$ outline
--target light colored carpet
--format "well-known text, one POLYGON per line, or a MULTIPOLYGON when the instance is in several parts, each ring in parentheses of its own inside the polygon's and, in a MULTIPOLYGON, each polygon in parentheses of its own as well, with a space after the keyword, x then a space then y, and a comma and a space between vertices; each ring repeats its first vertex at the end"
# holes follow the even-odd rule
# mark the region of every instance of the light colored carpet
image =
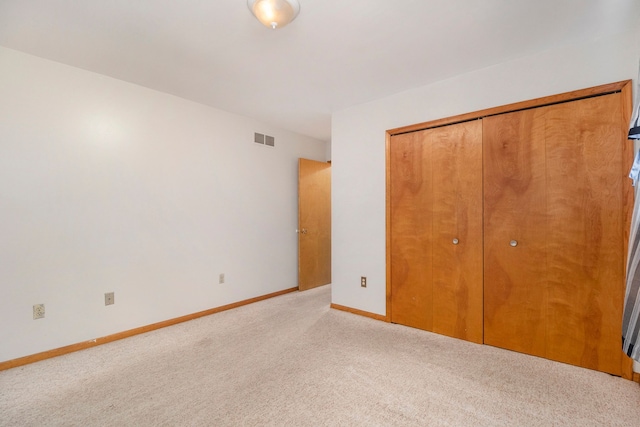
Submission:
POLYGON ((635 383, 604 374, 486 346, 477 345, 397 325, 390 324, 330 309, 330 286, 291 294, 101 346, 0 373, 0 426, 66 426, 260 426, 265 425, 320 426, 640 426, 640 387, 635 383))

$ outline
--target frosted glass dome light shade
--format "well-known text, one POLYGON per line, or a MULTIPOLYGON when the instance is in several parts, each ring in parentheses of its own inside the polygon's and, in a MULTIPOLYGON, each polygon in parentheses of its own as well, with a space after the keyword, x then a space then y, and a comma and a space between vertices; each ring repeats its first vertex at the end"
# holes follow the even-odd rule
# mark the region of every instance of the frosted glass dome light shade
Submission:
POLYGON ((247 3, 249 8, 256 18, 264 25, 270 28, 275 29, 284 27, 296 18, 300 10, 300 6, 297 0, 248 0, 247 3))

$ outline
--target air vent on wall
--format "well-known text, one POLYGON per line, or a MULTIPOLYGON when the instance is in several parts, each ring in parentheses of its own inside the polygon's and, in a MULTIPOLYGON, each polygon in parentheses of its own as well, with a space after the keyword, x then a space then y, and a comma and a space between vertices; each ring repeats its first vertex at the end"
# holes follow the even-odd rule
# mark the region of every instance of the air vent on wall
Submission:
POLYGON ((274 137, 258 133, 254 133, 254 142, 260 144, 264 144, 268 146, 275 147, 275 139, 274 137))
POLYGON ((265 145, 273 147, 275 146, 275 141, 274 137, 266 135, 265 136, 265 145))

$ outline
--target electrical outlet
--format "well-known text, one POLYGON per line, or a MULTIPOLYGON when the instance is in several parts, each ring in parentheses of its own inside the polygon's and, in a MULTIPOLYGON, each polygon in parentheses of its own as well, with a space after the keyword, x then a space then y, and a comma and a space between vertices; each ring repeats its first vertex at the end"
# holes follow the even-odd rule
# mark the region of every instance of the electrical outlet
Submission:
POLYGON ((109 305, 113 305, 115 301, 114 298, 114 292, 104 293, 105 299, 105 306, 109 305))
POLYGON ((45 316, 45 308, 44 304, 37 304, 33 305, 33 318, 34 320, 44 318, 45 316))
POLYGON ((361 276, 361 287, 365 287, 366 289, 367 285, 367 278, 365 276, 361 276))
POLYGON ((219 274, 219 284, 224 284, 225 282, 225 277, 224 273, 220 273, 222 274, 219 274))

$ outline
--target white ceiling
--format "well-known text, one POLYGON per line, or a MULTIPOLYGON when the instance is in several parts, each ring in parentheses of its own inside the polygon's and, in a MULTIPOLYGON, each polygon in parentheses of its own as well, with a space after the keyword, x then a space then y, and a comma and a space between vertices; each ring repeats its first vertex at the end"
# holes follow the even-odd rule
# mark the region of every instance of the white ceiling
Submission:
POLYGON ((172 94, 323 140, 329 140, 331 113, 355 105, 546 49, 637 28, 640 24, 640 0, 300 0, 301 11, 297 19, 287 27, 274 31, 262 26, 250 13, 245 0, 0 0, 0 45, 172 94))

